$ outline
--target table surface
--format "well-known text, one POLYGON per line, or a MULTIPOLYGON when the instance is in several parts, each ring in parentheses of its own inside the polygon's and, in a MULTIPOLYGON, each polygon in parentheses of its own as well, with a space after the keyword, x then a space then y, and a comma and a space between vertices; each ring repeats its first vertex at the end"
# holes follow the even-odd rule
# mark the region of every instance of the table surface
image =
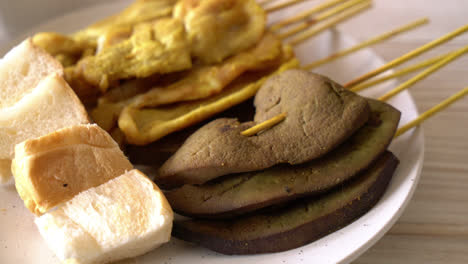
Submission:
MULTIPOLYGON (((412 200, 400 219, 378 243, 354 262, 357 263, 387 263, 468 263, 468 98, 465 98, 424 123, 425 143, 425 159, 420 182, 412 200)), ((395 27, 425 16, 431 19, 430 24, 375 46, 374 50, 387 61, 391 60, 413 49, 468 23, 467 17, 468 1, 464 0, 376 0, 373 9, 339 27, 359 40, 364 40, 395 27)), ((410 89, 420 112, 425 111, 452 94, 468 86, 468 59, 466 55, 410 89)), ((454 50, 468 44, 468 33, 428 53, 428 57, 454 50)))
MULTIPOLYGON (((420 182, 412 200, 400 219, 378 243, 357 259, 354 263, 386 263, 468 263, 468 98, 466 98, 426 121, 423 125, 425 136, 425 159, 420 182)), ((382 43, 373 47, 378 54, 388 61, 453 30, 467 23, 468 0, 375 0, 373 9, 339 26, 343 30, 358 40, 363 40, 427 15, 431 20, 430 24, 382 43)), ((465 56, 412 88, 412 93, 421 112, 426 110, 462 88, 468 86, 468 60, 465 56)), ((423 57, 429 57, 456 49, 468 44, 468 33, 430 52, 423 57)), ((0 31, 0 40, 4 33, 0 31)))

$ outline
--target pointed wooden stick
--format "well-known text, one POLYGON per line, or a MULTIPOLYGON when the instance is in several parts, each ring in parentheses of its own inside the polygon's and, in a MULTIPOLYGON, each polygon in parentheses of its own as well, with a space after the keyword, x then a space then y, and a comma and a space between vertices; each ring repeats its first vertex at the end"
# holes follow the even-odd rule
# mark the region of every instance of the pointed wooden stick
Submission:
POLYGON ((249 137, 254 135, 260 132, 268 129, 274 126, 282 121, 286 118, 286 113, 283 113, 256 125, 252 127, 241 132, 241 135, 249 137))
POLYGON ((344 87, 350 89, 354 86, 367 80, 389 69, 399 65, 405 62, 410 59, 415 57, 431 49, 444 43, 465 32, 468 31, 468 25, 464 25, 466 26, 461 27, 454 31, 438 39, 432 41, 404 55, 390 62, 385 65, 362 76, 344 85, 344 87))
POLYGON ((380 97, 379 100, 386 101, 400 92, 408 88, 418 82, 424 79, 434 72, 451 62, 462 55, 468 52, 468 45, 467 45, 444 58, 419 74, 407 81, 397 87, 388 93, 380 97))
POLYGON ((292 1, 285 2, 274 6, 269 8, 265 8, 265 12, 267 13, 271 13, 288 7, 302 2, 307 0, 290 0, 292 1))
POLYGON ((364 2, 368 1, 370 0, 353 0, 346 2, 330 10, 318 15, 315 17, 305 22, 304 22, 288 31, 279 35, 280 39, 284 39, 294 35, 315 24, 322 21, 334 16, 352 7, 364 2))
POLYGON ((261 1, 258 1, 258 4, 262 6, 267 5, 273 2, 278 1, 276 0, 265 0, 261 1))
POLYGON ((468 87, 464 88, 464 89, 445 100, 422 114, 416 119, 398 129, 394 137, 395 138, 399 136, 407 131, 412 128, 418 125, 430 117, 437 113, 446 108, 453 103, 462 98, 468 94, 468 87))
POLYGON ((351 91, 356 92, 360 91, 362 90, 376 85, 391 79, 399 77, 416 71, 427 67, 439 61, 453 53, 454 52, 449 52, 449 53, 429 59, 413 65, 402 69, 395 72, 394 73, 375 80, 368 81, 352 87, 351 91))
POLYGON ((392 30, 381 35, 367 40, 355 46, 348 49, 343 50, 333 54, 325 58, 318 60, 307 65, 302 67, 303 69, 308 70, 319 66, 350 54, 354 52, 362 49, 379 43, 383 41, 393 37, 401 33, 408 31, 425 24, 429 22, 429 18, 423 18, 415 21, 406 25, 392 30))
POLYGON ((349 0, 331 0, 316 6, 309 10, 301 13, 296 16, 286 19, 275 24, 270 27, 271 30, 274 31, 291 24, 298 22, 307 18, 314 14, 318 13, 331 7, 340 3, 349 0))
POLYGON ((366 1, 361 4, 357 5, 330 19, 322 24, 318 25, 310 30, 305 32, 301 35, 292 40, 288 44, 293 46, 297 45, 322 32, 346 20, 351 18, 365 10, 371 7, 372 3, 371 1, 366 1))
POLYGON ((288 44, 294 46, 299 44, 320 33, 346 20, 351 18, 365 10, 371 7, 372 3, 371 1, 365 1, 361 4, 359 4, 345 11, 338 15, 333 17, 327 21, 314 27, 288 42, 288 44))

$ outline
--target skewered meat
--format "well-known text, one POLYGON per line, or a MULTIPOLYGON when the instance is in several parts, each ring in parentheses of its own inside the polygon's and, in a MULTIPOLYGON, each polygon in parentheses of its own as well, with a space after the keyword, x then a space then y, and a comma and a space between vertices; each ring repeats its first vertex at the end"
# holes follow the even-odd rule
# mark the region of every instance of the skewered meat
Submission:
MULTIPOLYGON (((99 100, 98 105, 92 112, 92 117, 101 127, 107 131, 113 127, 123 108, 130 104, 130 107, 142 108, 143 107, 152 107, 184 101, 190 101, 205 98, 221 92, 227 85, 239 76, 246 71, 253 71, 267 68, 279 63, 281 59, 282 47, 280 40, 271 34, 267 34, 262 39, 255 47, 235 55, 225 61, 215 65, 201 66, 194 67, 184 78, 170 85, 151 88, 151 90, 128 100, 116 100, 118 101, 99 100)), ((141 91, 145 84, 144 79, 139 79, 140 81, 132 81, 133 87, 141 91)), ((126 90, 129 88, 126 84, 115 91, 126 90)))
POLYGON ((123 110, 118 121, 119 126, 124 133, 128 142, 132 144, 143 145, 153 142, 171 133, 182 129, 197 123, 244 101, 254 96, 259 88, 269 77, 273 75, 291 68, 297 67, 298 62, 295 58, 291 59, 291 52, 287 55, 283 54, 284 60, 280 67, 273 67, 273 69, 259 72, 246 73, 238 78, 220 93, 214 96, 199 100, 155 108, 145 108, 141 109, 128 107, 123 110))
POLYGON ((128 26, 133 27, 140 23, 147 22, 153 22, 158 19, 170 17, 177 0, 136 0, 136 1, 119 13, 101 20, 90 26, 73 34, 73 38, 77 40, 83 41, 96 42, 98 38, 113 28, 118 27, 124 27, 128 26))
POLYGON ((78 63, 77 68, 85 80, 91 84, 98 87, 103 91, 106 91, 111 83, 121 79, 126 79, 134 77, 147 77, 156 73, 168 73, 187 69, 191 67, 190 47, 183 26, 178 20, 170 19, 163 19, 153 23, 144 23, 136 26, 132 35, 130 38, 108 48, 103 50, 95 56, 90 56, 85 58, 78 63))
POLYGON ((266 16, 264 10, 253 0, 181 0, 176 5, 174 9, 174 17, 183 21, 187 32, 192 51, 193 56, 198 58, 205 63, 218 63, 230 56, 248 48, 256 44, 260 39, 264 32, 266 20, 266 16))
POLYGON ((171 17, 174 6, 177 0, 137 0, 124 10, 117 14, 102 20, 70 36, 66 36, 58 33, 50 32, 44 32, 38 33, 34 36, 33 40, 35 44, 43 48, 58 59, 65 67, 73 65, 85 55, 94 55, 98 42, 101 42, 98 49, 101 50, 125 38, 129 37, 134 26, 140 23, 150 21, 165 17, 171 17))
POLYGON ((300 164, 322 156, 343 142, 367 121, 369 114, 369 107, 366 99, 354 93, 347 90, 325 77, 299 70, 289 70, 268 80, 257 93, 255 99, 256 112, 254 122, 240 123, 235 119, 217 119, 206 125, 190 136, 181 148, 161 167, 157 180, 158 184, 169 188, 184 184, 201 184, 207 181, 226 174, 261 170, 281 163, 300 164), (240 132, 254 125, 269 119, 281 113, 287 113, 287 117, 284 121, 272 128, 252 137, 243 136, 240 132))
POLYGON ((110 28, 104 33, 98 37, 97 41, 96 54, 101 52, 106 49, 127 39, 131 37, 133 31, 133 27, 131 26, 117 26, 115 27, 110 28))
POLYGON ((180 214, 197 217, 212 218, 224 218, 242 214, 262 208, 307 196, 317 195, 345 182, 370 166, 386 149, 393 138, 400 119, 400 112, 386 103, 368 99, 371 110, 371 117, 367 123, 336 149, 319 159, 299 165, 281 165, 260 171, 231 175, 218 180, 200 185, 185 185, 180 188, 167 192, 166 196, 173 209, 180 214))
POLYGON ((269 67, 274 61, 276 64, 281 55, 281 42, 278 38, 271 34, 267 34, 255 47, 235 55, 219 64, 211 66, 203 66, 193 69, 188 76, 180 81, 166 87, 156 87, 144 94, 137 96, 131 106, 140 108, 143 107, 153 107, 165 104, 170 104, 176 102, 196 100, 208 97, 218 93, 226 86, 236 78, 246 71, 253 71, 269 67))
POLYGON ((73 38, 57 33, 51 32, 42 32, 36 34, 33 38, 33 43, 38 46, 43 48, 50 54, 60 61, 64 67, 70 66, 75 64, 78 60, 84 56, 90 55, 94 54, 95 45, 85 41, 81 42, 73 39, 73 38))
MULTIPOLYGON (((64 66, 77 66, 72 70, 68 70, 68 83, 79 85, 75 89, 81 94, 97 94, 105 91, 111 86, 117 85, 119 81, 134 78, 143 78, 156 73, 169 73, 189 69, 192 65, 192 56, 204 63, 217 63, 255 45, 263 37, 266 17, 263 9, 253 0, 208 0, 204 1, 180 0, 175 7, 176 0, 138 0, 120 13, 99 22, 68 37, 54 33, 41 33, 36 36, 37 43, 44 47, 61 61, 64 66), (100 88, 96 92, 93 87, 100 88)), ((199 75, 209 70, 201 66, 199 75)))

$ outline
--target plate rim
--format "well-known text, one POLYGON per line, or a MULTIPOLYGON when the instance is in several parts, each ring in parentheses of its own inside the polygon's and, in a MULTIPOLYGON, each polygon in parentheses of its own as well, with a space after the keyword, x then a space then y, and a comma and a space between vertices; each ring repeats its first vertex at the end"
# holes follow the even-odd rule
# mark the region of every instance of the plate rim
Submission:
MULTIPOLYGON (((355 249, 342 259, 337 261, 336 263, 348 263, 356 259, 374 245, 385 235, 401 216, 407 207, 413 196, 419 182, 424 162, 425 144, 424 132, 422 127, 419 127, 408 132, 414 137, 416 137, 416 141, 420 142, 420 147, 418 150, 417 163, 415 167, 412 167, 412 170, 415 174, 414 180, 412 185, 403 202, 395 214, 382 227, 376 234, 366 242, 355 249)), ((51 17, 28 30, 11 37, 11 40, 6 43, 0 43, 0 53, 16 44, 27 36, 35 32, 40 28, 43 28, 54 21, 62 20, 69 16, 78 12, 87 12, 100 6, 108 5, 110 3, 98 2, 97 3, 74 10, 70 12, 64 13, 51 17)), ((415 101, 410 92, 405 91, 405 93, 408 97, 416 111, 417 114, 419 114, 415 101)), ((382 63, 385 63, 382 57, 372 49, 368 48, 369 51, 372 52, 373 56, 382 63)), ((126 0, 117 0, 111 4, 114 5, 121 5, 130 3, 132 1, 126 0)), ((338 30, 339 33, 353 43, 357 41, 352 37, 338 30)), ((386 194, 388 191, 387 187, 386 194)))

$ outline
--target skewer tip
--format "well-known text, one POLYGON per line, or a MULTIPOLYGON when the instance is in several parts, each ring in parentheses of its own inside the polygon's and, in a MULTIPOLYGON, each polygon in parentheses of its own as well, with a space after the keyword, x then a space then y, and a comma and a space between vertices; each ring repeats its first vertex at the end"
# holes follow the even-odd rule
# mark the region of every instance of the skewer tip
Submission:
POLYGON ((241 132, 241 135, 249 137, 254 135, 262 131, 269 129, 283 121, 286 117, 288 113, 282 113, 278 115, 254 126, 241 132))

